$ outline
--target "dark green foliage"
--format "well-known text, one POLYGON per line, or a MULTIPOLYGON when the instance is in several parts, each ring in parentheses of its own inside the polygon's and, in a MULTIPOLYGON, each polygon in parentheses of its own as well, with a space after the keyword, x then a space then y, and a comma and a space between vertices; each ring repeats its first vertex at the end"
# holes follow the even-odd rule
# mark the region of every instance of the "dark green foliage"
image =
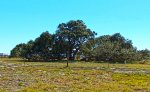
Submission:
POLYGON ((32 48, 34 44, 34 42, 35 41, 31 40, 26 44, 25 45, 26 47, 24 49, 25 52, 23 58, 29 59, 29 61, 32 57, 31 58, 32 48))
POLYGON ((56 35, 54 35, 54 40, 52 49, 53 57, 53 58, 57 60, 62 60, 62 59, 67 57, 66 54, 66 49, 68 48, 67 45, 66 41, 60 37, 56 35))
POLYGON ((81 59, 86 60, 90 60, 103 61, 115 63, 116 62, 122 63, 126 62, 135 61, 147 60, 150 59, 150 51, 146 49, 147 50, 142 50, 138 51, 132 44, 132 41, 127 39, 120 34, 121 33, 116 33, 112 35, 105 35, 95 38, 96 33, 87 28, 87 27, 82 20, 73 21, 73 20, 66 23, 63 23, 59 24, 56 34, 51 35, 48 31, 44 32, 37 38, 33 41, 32 40, 25 44, 18 44, 11 52, 11 57, 17 57, 24 58, 29 60, 42 61, 59 60, 66 59, 70 60, 74 60, 76 56, 81 57, 81 59))
POLYGON ((69 60, 73 60, 75 59, 75 55, 79 52, 81 44, 82 44, 90 39, 95 38, 93 37, 97 34, 94 32, 93 32, 89 29, 87 27, 82 20, 72 21, 74 20, 70 21, 67 23, 65 23, 59 24, 58 29, 56 33, 57 37, 60 40, 58 41, 65 42, 65 46, 61 49, 65 48, 67 57, 69 60))
POLYGON ((11 52, 11 57, 25 57, 26 51, 26 44, 22 43, 17 45, 15 46, 17 47, 13 48, 13 50, 11 52))
POLYGON ((147 49, 143 50, 138 51, 139 57, 141 60, 149 60, 150 58, 150 51, 147 49))
POLYGON ((32 54, 31 55, 35 57, 39 57, 36 59, 40 60, 49 61, 47 60, 51 59, 52 55, 52 51, 53 41, 53 36, 51 34, 50 35, 48 31, 44 32, 39 36, 41 37, 36 38, 36 39, 32 48, 32 54))
POLYGON ((96 40, 91 40, 86 43, 82 46, 82 52, 86 59, 89 60, 103 61, 112 62, 112 63, 117 62, 121 63, 133 61, 140 60, 142 60, 149 57, 148 51, 140 51, 138 52, 134 46, 133 48, 132 41, 124 38, 121 34, 117 33, 115 34, 111 36, 112 35, 107 35, 101 36, 95 39, 96 40))

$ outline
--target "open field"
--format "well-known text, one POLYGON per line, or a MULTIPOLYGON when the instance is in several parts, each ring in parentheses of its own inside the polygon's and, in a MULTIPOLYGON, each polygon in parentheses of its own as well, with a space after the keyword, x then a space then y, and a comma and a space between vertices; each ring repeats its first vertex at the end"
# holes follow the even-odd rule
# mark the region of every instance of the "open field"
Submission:
POLYGON ((24 62, 20 62, 14 59, 4 59, 0 60, 0 92, 150 92, 150 65, 138 64, 113 64, 99 63, 79 62, 69 63, 69 67, 67 68, 65 67, 67 63, 60 62, 62 63, 54 62, 26 62, 24 65, 24 62))

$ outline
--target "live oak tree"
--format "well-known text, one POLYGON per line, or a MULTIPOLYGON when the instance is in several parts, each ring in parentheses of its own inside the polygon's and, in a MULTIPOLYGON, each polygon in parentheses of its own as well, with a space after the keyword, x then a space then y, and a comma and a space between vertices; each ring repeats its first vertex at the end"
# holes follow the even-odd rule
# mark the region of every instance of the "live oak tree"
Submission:
MULTIPOLYGON (((83 21, 81 20, 75 20, 77 21, 72 20, 67 23, 63 23, 59 24, 58 28, 56 32, 57 38, 59 38, 61 41, 62 39, 65 44, 64 46, 66 46, 61 49, 64 49, 65 47, 66 52, 66 54, 65 52, 67 59, 68 57, 68 60, 74 60, 76 55, 80 50, 81 47, 80 46, 84 43, 90 39, 94 38, 96 34, 94 31, 92 31, 88 28, 87 27, 83 21)), ((68 66, 68 61, 67 62, 67 68, 68 66)))
POLYGON ((89 40, 90 39, 95 38, 93 37, 97 34, 93 31, 92 31, 88 28, 87 27, 83 21, 81 20, 75 20, 77 21, 72 20, 67 23, 63 23, 59 24, 58 29, 56 32, 57 37, 62 40, 67 44, 65 46, 67 47, 64 47, 61 49, 66 48, 66 53, 68 60, 73 60, 75 59, 75 55, 77 54, 80 49, 81 44, 82 44, 89 40))

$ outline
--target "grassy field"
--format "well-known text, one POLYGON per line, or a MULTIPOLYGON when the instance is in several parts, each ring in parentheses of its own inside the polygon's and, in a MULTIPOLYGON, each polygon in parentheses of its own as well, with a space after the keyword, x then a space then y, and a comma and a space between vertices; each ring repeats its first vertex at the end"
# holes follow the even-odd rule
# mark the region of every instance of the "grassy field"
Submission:
POLYGON ((0 59, 0 92, 150 92, 150 65, 146 64, 113 64, 99 63, 79 62, 69 63, 69 68, 65 67, 67 63, 60 62, 62 63, 54 62, 27 62, 24 64, 25 63, 20 61, 22 60, 14 59, 0 59))

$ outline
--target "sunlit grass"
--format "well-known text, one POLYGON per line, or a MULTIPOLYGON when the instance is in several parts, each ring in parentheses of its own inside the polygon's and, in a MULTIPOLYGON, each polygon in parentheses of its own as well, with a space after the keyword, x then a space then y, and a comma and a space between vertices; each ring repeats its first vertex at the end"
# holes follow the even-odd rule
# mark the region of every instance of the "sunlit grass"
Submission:
POLYGON ((150 71, 150 65, 138 64, 109 64, 105 63, 83 62, 77 62, 69 63, 69 67, 67 69, 65 61, 60 63, 58 62, 21 62, 16 59, 17 60, 11 59, 13 60, 3 59, 0 63, 0 92, 10 92, 14 91, 21 92, 121 92, 146 91, 150 91, 150 73, 136 72, 133 71, 140 71, 141 69, 144 71, 150 71), (124 73, 124 70, 125 71, 132 71, 132 73, 124 73), (114 72, 116 71, 123 71, 123 72, 114 72))

